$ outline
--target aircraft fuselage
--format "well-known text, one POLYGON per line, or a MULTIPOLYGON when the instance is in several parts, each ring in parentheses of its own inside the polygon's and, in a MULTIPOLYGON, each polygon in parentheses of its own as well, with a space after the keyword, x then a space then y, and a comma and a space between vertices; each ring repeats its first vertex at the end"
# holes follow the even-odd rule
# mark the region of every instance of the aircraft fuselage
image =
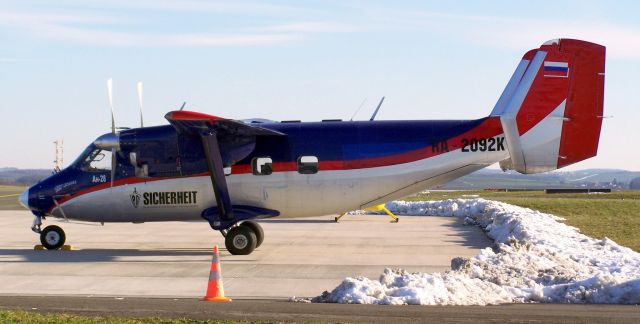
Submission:
MULTIPOLYGON (((254 142, 222 143, 224 161, 233 163, 230 174, 225 177, 234 204, 255 206, 280 211, 280 217, 301 217, 339 213, 382 203, 442 184, 508 157, 499 120, 490 117, 477 120, 443 121, 382 121, 346 122, 342 121, 263 123, 258 126, 281 132, 287 136, 256 137, 254 142), (271 175, 256 175, 251 162, 261 158, 271 158, 271 175), (300 173, 300 157, 317 158, 317 173, 300 173)), ((85 164, 86 155, 96 149, 92 144, 72 165, 35 186, 30 195, 29 204, 44 214, 96 222, 139 222, 200 219, 202 210, 216 205, 200 138, 179 135, 171 125, 122 131, 113 188, 109 170, 88 168, 85 164), (139 165, 146 165, 146 174, 140 175, 139 165), (58 208, 50 197, 57 197, 58 208), (131 152, 135 155, 135 166, 131 160, 131 152)))

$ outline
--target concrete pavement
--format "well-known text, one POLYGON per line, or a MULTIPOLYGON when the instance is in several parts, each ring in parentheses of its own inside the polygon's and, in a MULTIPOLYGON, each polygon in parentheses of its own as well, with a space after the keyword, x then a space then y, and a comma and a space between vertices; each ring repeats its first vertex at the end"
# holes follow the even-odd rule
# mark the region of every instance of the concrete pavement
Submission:
POLYGON ((463 226, 460 219, 441 217, 402 216, 399 223, 389 223, 389 217, 382 215, 363 215, 345 216, 340 223, 335 223, 332 216, 297 219, 276 219, 260 221, 266 236, 262 246, 249 256, 232 256, 224 248, 224 238, 203 222, 180 222, 133 224, 80 224, 48 219, 44 225, 57 224, 67 232, 67 242, 75 247, 75 251, 33 251, 33 245, 39 243, 39 237, 29 230, 32 219, 27 211, 0 211, 0 295, 138 296, 143 297, 201 297, 205 291, 211 259, 211 247, 217 243, 221 248, 222 274, 227 295, 236 298, 287 298, 291 296, 310 297, 334 288, 347 276, 365 276, 376 279, 386 267, 399 267, 412 271, 431 272, 448 270, 452 257, 476 255, 480 249, 492 244, 476 226, 463 226))

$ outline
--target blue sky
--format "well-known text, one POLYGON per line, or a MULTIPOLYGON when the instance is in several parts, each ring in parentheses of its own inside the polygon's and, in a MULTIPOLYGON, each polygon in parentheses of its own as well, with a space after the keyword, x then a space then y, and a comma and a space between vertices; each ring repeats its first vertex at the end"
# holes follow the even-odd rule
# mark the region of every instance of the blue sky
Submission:
POLYGON ((605 118, 598 156, 567 169, 618 168, 640 171, 640 95, 640 19, 640 5, 633 1, 425 1, 269 1, 123 0, 101 1, 82 0, 35 1, 0 0, 0 93, 3 121, 0 131, 0 167, 52 168, 54 139, 64 138, 67 164, 94 138, 109 131, 110 120, 105 81, 113 77, 116 125, 134 127, 139 124, 135 86, 138 80, 145 84, 145 125, 164 124, 163 114, 187 101, 187 108, 225 117, 316 120, 334 118, 349 119, 365 98, 366 102, 355 119, 367 119, 381 96, 387 97, 377 119, 469 119, 488 115, 523 53, 547 40, 562 37, 583 39, 607 46, 607 69, 605 99, 605 118))

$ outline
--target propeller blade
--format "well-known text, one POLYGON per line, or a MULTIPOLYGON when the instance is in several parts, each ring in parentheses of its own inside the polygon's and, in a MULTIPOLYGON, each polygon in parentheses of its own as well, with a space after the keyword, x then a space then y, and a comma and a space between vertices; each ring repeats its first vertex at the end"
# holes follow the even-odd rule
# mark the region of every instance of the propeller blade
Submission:
POLYGON ((114 115, 113 98, 113 82, 111 77, 107 81, 107 86, 109 103, 111 111, 112 131, 113 134, 117 133, 116 132, 114 115))
POLYGON ((138 82, 137 85, 137 90, 138 98, 140 109, 140 127, 144 127, 143 120, 143 86, 142 82, 138 82))
POLYGON ((112 155, 111 168, 111 187, 113 187, 114 183, 115 174, 116 168, 116 154, 117 150, 114 146, 111 150, 112 155))

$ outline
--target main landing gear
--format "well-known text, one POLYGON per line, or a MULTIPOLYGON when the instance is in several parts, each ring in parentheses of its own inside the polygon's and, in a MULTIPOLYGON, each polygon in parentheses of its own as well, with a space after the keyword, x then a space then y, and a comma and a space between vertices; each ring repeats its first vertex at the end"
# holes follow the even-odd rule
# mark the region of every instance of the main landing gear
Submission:
POLYGON ((52 225, 48 226, 41 230, 42 220, 43 216, 35 216, 33 224, 31 228, 33 232, 38 233, 43 247, 49 250, 57 250, 61 248, 65 244, 66 236, 64 231, 60 226, 52 225))
MULTIPOLYGON (((200 133, 216 203, 216 207, 210 207, 202 211, 201 217, 208 221, 212 229, 220 231, 225 238, 225 246, 230 253, 236 255, 248 255, 263 243, 264 235, 261 225, 249 219, 264 218, 278 216, 281 212, 256 206, 238 205, 232 205, 226 181, 224 170, 226 166, 223 162, 218 139, 217 128, 207 124, 208 130, 200 133)), ((255 136, 259 130, 252 128, 242 134, 255 136)), ((268 130, 261 130, 271 135, 268 130)), ((223 126, 220 131, 226 131, 223 126)), ((228 138, 223 135, 223 139, 228 138)))
POLYGON ((261 245, 264 239, 264 232, 261 226, 257 223, 253 221, 245 221, 231 228, 227 232, 223 231, 223 235, 225 236, 225 246, 230 253, 236 255, 247 255, 254 251, 253 250, 261 245))

